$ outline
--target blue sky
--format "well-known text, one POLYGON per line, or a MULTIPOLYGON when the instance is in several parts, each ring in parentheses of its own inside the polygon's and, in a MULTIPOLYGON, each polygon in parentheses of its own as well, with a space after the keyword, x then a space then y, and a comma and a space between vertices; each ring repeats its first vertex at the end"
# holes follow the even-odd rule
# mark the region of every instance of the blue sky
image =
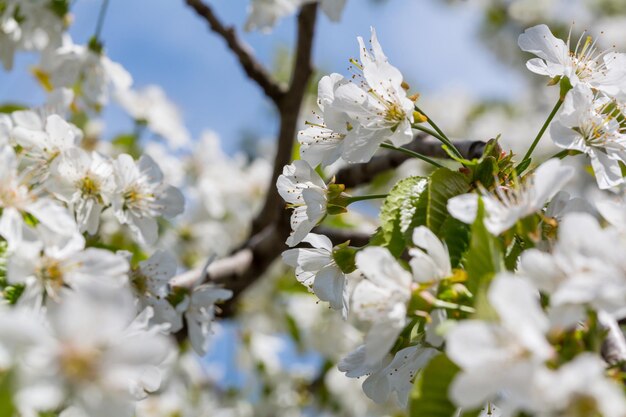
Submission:
MULTIPOLYGON (((182 0, 111 0, 102 36, 109 56, 124 65, 134 77, 136 87, 159 83, 182 111, 189 130, 195 137, 204 129, 216 130, 228 151, 235 150, 243 132, 249 131, 271 138, 277 128, 272 109, 256 86, 247 79, 221 39, 208 31, 205 22, 195 16, 182 0)), ((401 69, 413 88, 423 92, 433 92, 449 86, 462 86, 471 93, 486 97, 510 97, 524 87, 522 77, 500 64, 481 44, 476 35, 480 15, 476 8, 462 5, 454 7, 443 5, 441 0, 389 0, 386 4, 376 5, 367 0, 349 0, 342 23, 336 25, 324 17, 320 19, 314 59, 323 72, 345 72, 348 58, 358 54, 356 35, 369 36, 369 26, 375 26, 382 44, 392 63, 401 69)), ((295 27, 293 18, 282 21, 270 36, 242 31, 248 0, 209 0, 224 22, 235 24, 263 62, 271 66, 278 48, 292 45, 295 27)), ((42 103, 44 97, 27 72, 28 67, 36 62, 35 56, 18 55, 16 68, 10 73, 1 73, 0 102, 11 101, 32 104, 42 103)), ((93 33, 101 0, 77 0, 74 7, 75 21, 70 32, 76 42, 85 42, 93 33)), ((128 129, 131 121, 118 109, 112 108, 104 113, 108 135, 128 129)))

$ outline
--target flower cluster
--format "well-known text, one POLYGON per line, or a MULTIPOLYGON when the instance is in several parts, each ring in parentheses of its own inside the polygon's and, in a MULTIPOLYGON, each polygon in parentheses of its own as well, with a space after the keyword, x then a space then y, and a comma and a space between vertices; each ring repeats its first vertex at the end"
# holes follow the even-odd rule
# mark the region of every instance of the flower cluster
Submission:
POLYGON ((590 37, 582 37, 572 51, 569 43, 556 38, 544 24, 527 29, 519 38, 520 49, 538 55, 526 64, 532 72, 550 77, 561 88, 557 104, 524 157, 502 151, 496 139, 486 142, 482 157, 469 158, 462 153, 431 118, 417 108, 399 71, 388 62, 372 29, 371 52, 359 37, 361 60, 352 62, 357 74, 348 80, 336 73, 322 78, 319 84, 317 120, 300 133, 300 158, 286 168, 277 185, 281 195, 292 209, 290 247, 304 241, 313 247, 291 249, 283 253, 284 262, 293 267, 298 281, 363 331, 362 344, 342 359, 337 367, 350 378, 366 377, 361 389, 374 401, 384 403, 393 395, 402 407, 411 401, 410 410, 435 407, 469 415, 482 415, 591 416, 626 416, 626 397, 619 385, 625 382, 616 370, 625 357, 609 350, 614 337, 625 347, 617 322, 626 316, 625 222, 623 201, 604 195, 602 189, 619 193, 625 162, 626 54, 600 50, 590 37), (322 180, 323 167, 336 163, 367 163, 381 147, 411 154, 437 167, 428 176, 403 178, 387 195, 350 197, 343 186, 322 180), (347 242, 334 246, 329 238, 313 232, 327 217, 345 212, 352 201, 384 197, 379 228, 366 246, 354 247, 347 242), (582 154, 587 156, 598 187, 590 203, 568 193, 578 175, 575 166, 562 160, 582 154), (400 146, 420 138, 412 133, 419 129, 439 140, 452 161, 444 165, 400 146), (541 163, 533 163, 532 152, 547 129, 556 146, 564 150, 541 163), (428 383, 449 391, 445 401, 430 395, 428 383), (610 224, 605 227, 597 212, 610 224))
POLYGON ((64 1, 8 1, 0 1, 0 58, 8 69, 17 49, 41 51, 41 64, 32 72, 49 95, 47 105, 32 109, 9 109, 0 114, 0 262, 2 266, 0 277, 0 376, 2 407, 9 415, 134 416, 137 403, 163 386, 179 351, 173 335, 183 332, 198 355, 207 351, 217 304, 232 297, 231 291, 200 282, 178 284, 179 260, 163 248, 175 225, 168 223, 183 213, 186 199, 178 186, 185 185, 168 170, 164 173, 151 155, 165 163, 154 146, 146 146, 146 153, 140 152, 139 137, 132 137, 134 143, 103 143, 88 121, 106 104, 112 91, 134 119, 168 140, 172 148, 189 147, 189 138, 176 112, 160 90, 152 88, 138 94, 130 90, 132 79, 123 67, 107 58, 97 39, 86 45, 75 45, 64 33, 69 5, 64 1))

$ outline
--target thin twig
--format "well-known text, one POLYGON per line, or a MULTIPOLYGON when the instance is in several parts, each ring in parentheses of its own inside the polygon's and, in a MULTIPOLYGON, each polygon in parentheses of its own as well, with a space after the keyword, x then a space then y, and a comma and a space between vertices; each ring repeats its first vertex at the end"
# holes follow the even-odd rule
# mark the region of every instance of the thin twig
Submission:
POLYGON ((255 57, 250 47, 243 42, 238 36, 234 28, 225 26, 215 14, 211 6, 207 5, 201 0, 185 0, 188 5, 193 8, 198 15, 204 18, 212 31, 221 36, 226 42, 230 50, 235 54, 248 77, 257 83, 262 89, 268 98, 270 98, 274 103, 278 103, 285 93, 284 89, 275 81, 260 62, 255 57))
MULTIPOLYGON (((335 175, 335 182, 339 184, 343 184, 348 188, 352 188, 369 183, 377 176, 385 172, 396 168, 406 161, 412 158, 408 155, 396 152, 388 152, 375 157, 369 163, 350 165, 339 170, 335 175)), ((448 158, 447 154, 441 147, 441 143, 438 141, 426 139, 424 134, 417 134, 412 142, 403 148, 419 153, 419 154, 437 158, 448 158)), ((486 143, 481 141, 455 141, 455 146, 466 160, 480 157, 485 147, 486 143)))

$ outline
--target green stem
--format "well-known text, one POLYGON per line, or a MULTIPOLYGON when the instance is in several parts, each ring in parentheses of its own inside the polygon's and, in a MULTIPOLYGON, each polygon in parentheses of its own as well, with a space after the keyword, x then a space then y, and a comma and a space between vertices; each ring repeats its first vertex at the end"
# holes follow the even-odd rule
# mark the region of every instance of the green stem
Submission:
POLYGON ((432 159, 420 154, 405 148, 400 147, 396 147, 390 144, 385 143, 381 144, 382 149, 383 148, 394 150, 404 153, 411 156, 422 160, 436 167, 441 168, 444 166, 442 165, 432 159))
POLYGON ((557 159, 562 159, 571 154, 569 149, 566 149, 556 153, 549 158, 547 159, 559 158, 557 159))
POLYGON ((472 314, 476 312, 474 308, 467 306, 449 302, 437 299, 434 303, 433 306, 445 309, 454 310, 456 310, 472 314))
MULTIPOLYGON (((563 103, 563 99, 559 97, 559 99, 555 105, 547 119, 544 123, 539 132, 532 143, 530 147, 524 156, 518 167, 530 158, 534 150, 547 129, 550 123, 557 113, 559 109, 563 103)), ((522 173, 518 172, 518 175, 522 173)))
POLYGON ((440 136, 434 136, 441 141, 449 147, 451 151, 456 154, 456 156, 462 159, 463 157, 461 154, 451 141, 445 134, 431 118, 417 106, 415 106, 415 110, 425 116, 428 122, 432 127, 438 134, 440 136))
POLYGON ((419 130, 426 133, 431 136, 439 140, 444 143, 446 143, 446 140, 433 130, 419 124, 414 124, 413 123, 412 128, 419 130))
POLYGON ((106 14, 108 8, 109 0, 103 0, 101 6, 98 17, 96 28, 94 35, 94 38, 99 41, 100 40, 100 36, 103 26, 106 14))
MULTIPOLYGON (((566 149, 561 151, 554 154, 545 160, 553 159, 554 158, 563 159, 567 156, 572 155, 576 155, 576 151, 568 150, 570 149, 566 149)), ((533 173, 538 167, 539 166, 534 167, 524 175, 529 175, 533 173)))
POLYGON ((378 194, 376 195, 370 195, 347 197, 347 205, 351 204, 355 202, 362 201, 377 199, 383 199, 387 197, 387 194, 378 194))

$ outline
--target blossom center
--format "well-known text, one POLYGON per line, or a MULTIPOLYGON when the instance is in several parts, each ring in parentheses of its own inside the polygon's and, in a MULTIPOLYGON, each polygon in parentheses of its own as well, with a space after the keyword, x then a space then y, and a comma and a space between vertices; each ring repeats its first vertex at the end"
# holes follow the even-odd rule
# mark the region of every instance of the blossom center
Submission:
POLYGON ((63 373, 67 378, 73 381, 87 381, 94 380, 98 374, 98 370, 97 361, 101 353, 96 349, 84 348, 80 348, 73 346, 66 346, 63 351, 60 357, 60 366, 63 373))
POLYGON ((55 259, 44 257, 41 262, 37 272, 38 277, 49 292, 53 294, 57 293, 60 290, 64 283, 64 271, 59 261, 55 259))
POLYGON ((81 191, 83 196, 95 198, 99 195, 101 187, 100 186, 100 182, 96 179, 90 176, 86 176, 79 181, 78 187, 81 191))

